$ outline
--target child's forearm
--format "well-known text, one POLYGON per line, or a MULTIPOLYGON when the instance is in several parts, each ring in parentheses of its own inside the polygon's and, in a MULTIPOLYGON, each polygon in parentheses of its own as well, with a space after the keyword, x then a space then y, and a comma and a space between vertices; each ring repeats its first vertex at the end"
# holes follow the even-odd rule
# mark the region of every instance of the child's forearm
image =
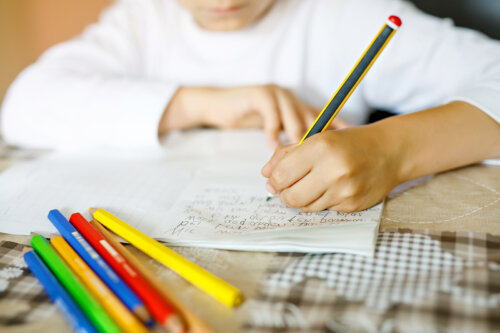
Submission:
POLYGON ((194 127, 201 126, 201 120, 194 112, 200 108, 193 104, 199 101, 200 88, 188 88, 180 87, 171 99, 164 112, 161 120, 160 121, 158 132, 161 135, 173 130, 180 130, 194 127))
POLYGON ((439 172, 455 168, 493 158, 500 158, 500 124, 479 109, 465 102, 452 102, 452 103, 424 111, 393 117, 371 125, 386 138, 387 147, 391 147, 392 153, 399 158, 399 181, 402 182, 425 175, 439 172))

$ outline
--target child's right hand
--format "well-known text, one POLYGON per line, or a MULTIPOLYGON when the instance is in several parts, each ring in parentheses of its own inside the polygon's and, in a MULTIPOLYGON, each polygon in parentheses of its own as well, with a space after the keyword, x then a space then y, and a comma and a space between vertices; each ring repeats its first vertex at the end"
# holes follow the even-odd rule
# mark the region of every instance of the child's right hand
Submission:
MULTIPOLYGON (((223 128, 263 128, 267 132, 270 148, 276 148, 279 143, 278 138, 279 132, 283 128, 289 139, 293 142, 298 142, 319 114, 320 110, 308 105, 301 101, 290 91, 275 85, 256 86, 225 88, 184 87, 179 89, 167 108, 162 122, 167 121, 165 131, 175 129, 199 126, 207 126, 223 128)), ((333 128, 343 128, 349 125, 338 118, 333 124, 333 128)))

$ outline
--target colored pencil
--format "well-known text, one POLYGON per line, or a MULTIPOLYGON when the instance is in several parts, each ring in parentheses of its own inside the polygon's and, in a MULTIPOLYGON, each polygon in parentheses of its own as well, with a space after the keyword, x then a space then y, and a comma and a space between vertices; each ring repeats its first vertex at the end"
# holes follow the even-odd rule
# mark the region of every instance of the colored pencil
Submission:
POLYGON ((132 267, 128 263, 104 238, 100 233, 96 231, 80 213, 73 213, 69 221, 84 237, 90 244, 141 299, 144 303, 155 320, 166 328, 170 332, 184 332, 184 324, 180 319, 172 305, 170 304, 132 267))
POLYGON ((57 236, 51 240, 51 244, 90 292, 94 296, 115 322, 124 332, 136 333, 146 333, 147 329, 142 324, 123 304, 99 278, 81 258, 61 236, 57 236))
POLYGON ((113 247, 119 254, 127 260, 129 264, 135 268, 142 276, 148 280, 150 284, 175 306, 188 325, 189 331, 191 333, 213 333, 213 330, 209 327, 187 307, 183 303, 176 295, 172 292, 145 266, 123 245, 104 227, 100 223, 95 220, 91 220, 90 223, 113 247))
POLYGON ((110 213, 102 209, 90 208, 89 210, 95 219, 121 237, 126 240, 146 254, 155 259, 174 271, 189 282, 201 289, 225 305, 231 307, 241 304, 243 300, 243 296, 237 288, 200 267, 148 236, 134 228, 110 213))
POLYGON ((43 261, 34 251, 29 251, 24 254, 24 259, 26 263, 31 271, 42 285, 44 289, 54 304, 74 329, 75 332, 88 333, 97 333, 97 330, 93 326, 85 315, 43 261))
POLYGON ((50 245, 47 240, 39 235, 34 235, 31 240, 31 244, 35 251, 39 255, 80 307, 90 320, 100 332, 122 332, 119 328, 107 314, 103 308, 99 304, 90 294, 83 285, 50 245))
POLYGON ((106 263, 88 243, 83 237, 57 209, 50 211, 48 215, 49 219, 59 232, 64 238, 78 254, 93 270, 101 279, 125 305, 131 311, 147 324, 151 324, 152 320, 149 313, 143 303, 131 289, 127 285, 106 263))
POLYGON ((356 64, 335 93, 318 116, 313 124, 302 138, 298 145, 302 144, 304 140, 317 133, 325 131, 359 84, 395 33, 402 23, 399 17, 395 16, 390 16, 356 64))

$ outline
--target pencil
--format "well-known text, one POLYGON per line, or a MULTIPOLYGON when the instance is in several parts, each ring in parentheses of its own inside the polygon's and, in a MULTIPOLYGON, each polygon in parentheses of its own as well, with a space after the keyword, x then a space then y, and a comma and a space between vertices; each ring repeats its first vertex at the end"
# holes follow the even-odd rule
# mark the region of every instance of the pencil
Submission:
POLYGON ((390 16, 356 64, 335 93, 318 116, 313 124, 306 133, 298 144, 299 146, 306 139, 315 134, 325 131, 364 77, 402 23, 399 17, 395 16, 390 16))
POLYGON ((176 307, 178 311, 183 317, 188 326, 190 333, 213 333, 213 330, 209 327, 187 307, 183 304, 181 300, 173 293, 160 281, 156 277, 149 269, 145 266, 124 246, 104 227, 100 223, 95 220, 91 220, 90 223, 114 248, 122 256, 145 278, 167 299, 176 307))
POLYGON ((153 323, 150 315, 143 303, 131 289, 127 285, 106 263, 81 235, 57 209, 49 211, 48 218, 64 238, 78 254, 92 269, 113 292, 124 304, 125 306, 147 324, 153 323))
POLYGON ((115 322, 124 332, 136 333, 146 333, 147 329, 142 324, 123 304, 98 277, 61 236, 57 236, 51 240, 52 246, 56 249, 59 254, 87 288, 91 294, 95 297, 115 322))
POLYGON ((167 329, 169 333, 184 332, 184 326, 175 310, 139 273, 132 267, 128 263, 104 238, 100 233, 96 231, 80 213, 73 213, 70 218, 70 222, 85 238, 103 258, 140 298, 144 303, 155 320, 167 329))
POLYGON ((225 305, 231 307, 237 306, 243 302, 243 296, 237 288, 200 267, 148 236, 137 230, 115 216, 103 209, 89 208, 89 211, 95 219, 121 237, 126 240, 146 254, 155 259, 174 271, 189 282, 201 289, 225 305))
MULTIPOLYGON (((300 146, 306 139, 315 134, 325 131, 342 108, 371 67, 402 23, 401 19, 396 16, 390 16, 360 58, 351 71, 337 90, 324 107, 314 122, 296 146, 300 146)), ((268 193, 266 202, 275 196, 275 194, 268 193)))
POLYGON ((31 240, 31 244, 35 251, 44 261, 68 292, 73 298, 90 320, 100 332, 122 332, 119 328, 107 314, 103 308, 99 304, 90 294, 78 279, 50 245, 47 240, 39 235, 34 235, 31 240))
POLYGON ((75 332, 97 333, 97 331, 64 288, 39 256, 33 251, 29 251, 24 254, 24 260, 31 271, 42 285, 47 294, 63 316, 64 316, 74 329, 75 332))

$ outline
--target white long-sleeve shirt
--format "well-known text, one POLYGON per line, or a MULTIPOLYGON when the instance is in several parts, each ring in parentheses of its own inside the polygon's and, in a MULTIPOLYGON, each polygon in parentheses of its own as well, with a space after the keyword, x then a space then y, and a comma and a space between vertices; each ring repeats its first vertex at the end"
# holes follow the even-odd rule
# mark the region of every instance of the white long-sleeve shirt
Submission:
POLYGON ((371 108, 379 108, 402 113, 416 111, 455 100, 467 101, 500 122, 500 43, 473 31, 454 27, 451 21, 432 17, 421 12, 409 3, 397 0, 278 0, 269 12, 258 22, 241 30, 230 32, 211 32, 198 27, 189 13, 172 0, 121 0, 104 12, 99 22, 89 27, 81 36, 52 48, 35 63, 22 72, 8 91, 2 110, 2 133, 9 143, 26 146, 58 148, 99 144, 113 146, 152 146, 158 144, 158 123, 169 101, 179 86, 208 86, 225 87, 274 83, 290 89, 301 99, 319 108, 327 102, 390 14, 401 16, 404 23, 340 113, 342 117, 355 124, 364 122, 371 108))

